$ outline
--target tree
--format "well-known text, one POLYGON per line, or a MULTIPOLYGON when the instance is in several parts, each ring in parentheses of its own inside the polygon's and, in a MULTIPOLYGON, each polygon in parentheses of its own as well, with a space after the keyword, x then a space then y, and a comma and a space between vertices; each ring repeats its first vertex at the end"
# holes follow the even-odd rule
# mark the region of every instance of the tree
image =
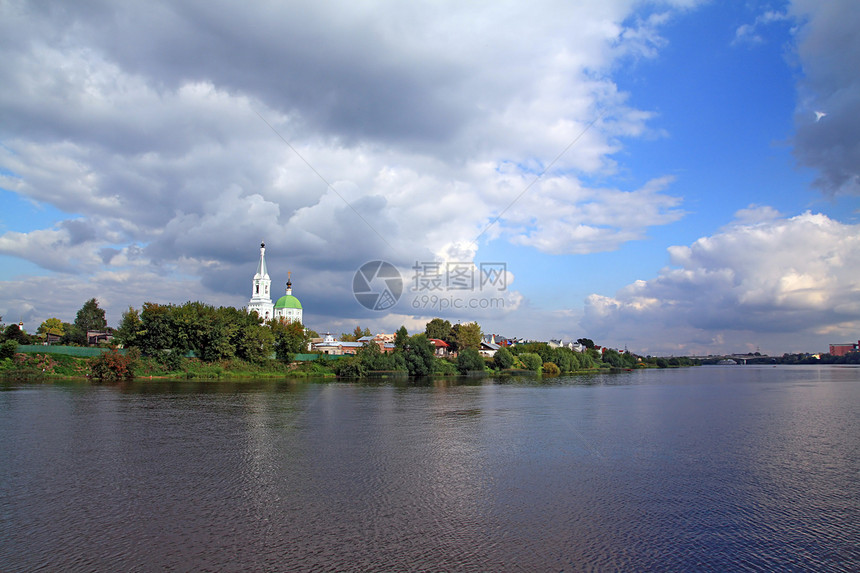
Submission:
POLYGON ((17 351, 18 342, 14 340, 6 340, 0 344, 0 360, 3 360, 7 358, 12 358, 17 351))
POLYGON ((494 366, 498 369, 502 370, 511 368, 514 363, 514 358, 511 352, 505 347, 501 347, 496 352, 493 358, 494 366))
POLYGON ((484 360, 481 356, 478 351, 472 348, 466 348, 459 353, 457 359, 457 366, 458 370, 461 374, 465 374, 469 372, 484 371, 484 360))
POLYGON ((603 354, 602 361, 606 363, 615 368, 620 368, 624 366, 624 362, 620 354, 615 350, 610 349, 606 349, 603 354))
POLYGON ((472 323, 461 324, 457 334, 457 345, 459 350, 470 348, 476 350, 480 349, 482 338, 481 326, 476 322, 470 322, 472 323))
POLYGON ((366 372, 373 371, 402 371, 407 369, 403 354, 402 352, 390 353, 383 353, 379 345, 374 342, 369 342, 359 349, 355 358, 360 363, 362 370, 366 372))
POLYGON ((588 349, 593 349, 595 345, 595 344, 591 339, 585 338, 580 338, 576 341, 583 346, 588 349))
POLYGON ((352 334, 342 333, 340 340, 346 342, 357 342, 361 338, 365 336, 371 336, 372 334, 369 328, 365 327, 363 330, 360 326, 356 326, 352 334))
POLYGON ((171 317, 171 310, 169 306, 150 302, 145 302, 139 315, 141 328, 135 341, 136 346, 146 355, 156 355, 160 350, 175 349, 183 353, 187 351, 187 348, 181 348, 176 342, 175 332, 171 317))
POLYGON ((6 327, 3 333, 5 341, 14 341, 18 344, 27 344, 28 340, 28 335, 22 330, 20 328, 18 324, 12 323, 6 327))
POLYGON ((520 360, 522 361, 526 369, 534 371, 539 372, 543 363, 543 361, 539 354, 526 352, 519 355, 520 360))
POLYGON ((401 350, 404 349, 409 339, 408 331, 405 326, 401 326, 396 332, 394 341, 395 349, 401 350))
POLYGON ((448 320, 444 320, 440 318, 434 318, 425 325, 425 333, 428 339, 439 339, 447 342, 451 334, 452 325, 448 320))
POLYGON ((76 318, 74 323, 75 327, 81 331, 86 338, 86 331, 105 331, 107 324, 105 317, 105 311, 99 307, 97 299, 93 298, 86 302, 76 314, 76 318))
POLYGON ((272 319, 267 323, 273 335, 276 358, 284 362, 288 362, 292 360, 294 354, 306 352, 309 339, 303 325, 298 322, 286 322, 276 319, 272 319))
POLYGON ((257 323, 255 324, 246 324, 242 330, 241 335, 237 341, 236 355, 241 359, 254 363, 260 364, 268 360, 274 346, 274 334, 271 329, 257 323))
POLYGON ((434 350, 434 346, 427 338, 425 334, 421 333, 407 338, 403 346, 402 352, 405 360, 407 370, 410 376, 427 376, 433 373, 434 350))
POLYGON ((120 324, 115 334, 114 338, 117 343, 126 347, 137 346, 138 337, 142 334, 142 323, 138 311, 130 306, 127 311, 123 312, 120 324))
POLYGON ((64 325, 60 319, 56 318, 48 318, 37 328, 37 333, 45 337, 49 334, 55 336, 62 337, 65 331, 64 325))

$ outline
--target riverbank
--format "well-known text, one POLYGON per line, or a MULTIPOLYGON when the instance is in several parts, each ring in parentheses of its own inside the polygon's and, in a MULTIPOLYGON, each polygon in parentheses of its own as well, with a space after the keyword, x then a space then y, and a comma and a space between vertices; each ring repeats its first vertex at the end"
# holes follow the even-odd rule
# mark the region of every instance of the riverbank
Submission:
MULTIPOLYGON (((175 379, 220 380, 294 377, 299 378, 337 378, 336 361, 321 360, 286 363, 272 359, 258 365, 237 359, 207 363, 195 358, 184 357, 172 360, 170 365, 153 357, 126 357, 117 353, 106 352, 96 357, 75 356, 64 353, 16 353, 13 357, 0 360, 0 378, 36 381, 58 379, 105 381, 109 382, 124 379, 175 379), (123 369, 121 374, 111 371, 119 369, 119 360, 123 369)), ((549 378, 558 375, 517 368, 499 370, 487 368, 483 371, 471 371, 468 376, 528 376, 549 378)), ((369 371, 359 378, 408 378, 406 371, 369 371)), ((593 374, 602 372, 628 370, 606 367, 579 369, 563 374, 593 374)), ((443 363, 433 376, 459 376, 457 371, 443 363)), ((357 379, 349 376, 341 376, 342 379, 357 379)))

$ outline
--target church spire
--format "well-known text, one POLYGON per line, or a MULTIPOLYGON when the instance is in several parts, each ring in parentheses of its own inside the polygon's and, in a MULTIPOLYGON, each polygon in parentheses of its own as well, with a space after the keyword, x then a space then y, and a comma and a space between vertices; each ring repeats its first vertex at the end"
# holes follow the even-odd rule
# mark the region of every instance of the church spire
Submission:
POLYGON ((291 271, 288 271, 288 280, 286 284, 286 295, 291 295, 291 271))
POLYGON ((261 241, 260 252, 260 260, 258 264, 257 272, 254 279, 269 279, 266 266, 265 259, 265 243, 261 241))
POLYGON ((267 271, 265 259, 265 243, 261 241, 260 250, 260 257, 256 273, 252 281, 252 296, 248 305, 248 311, 256 311, 262 320, 270 320, 273 316, 273 304, 271 298, 270 289, 271 281, 267 271))

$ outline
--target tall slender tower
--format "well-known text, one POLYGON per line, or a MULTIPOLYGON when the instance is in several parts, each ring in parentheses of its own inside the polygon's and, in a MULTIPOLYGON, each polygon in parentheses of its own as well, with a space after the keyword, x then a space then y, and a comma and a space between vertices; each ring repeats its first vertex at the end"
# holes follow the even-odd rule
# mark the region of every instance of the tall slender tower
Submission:
POLYGON ((265 243, 261 241, 260 252, 260 259, 257 270, 252 282, 252 296, 248 305, 248 312, 256 311, 261 320, 268 320, 273 318, 274 306, 272 301, 270 292, 271 280, 268 274, 265 259, 265 243))

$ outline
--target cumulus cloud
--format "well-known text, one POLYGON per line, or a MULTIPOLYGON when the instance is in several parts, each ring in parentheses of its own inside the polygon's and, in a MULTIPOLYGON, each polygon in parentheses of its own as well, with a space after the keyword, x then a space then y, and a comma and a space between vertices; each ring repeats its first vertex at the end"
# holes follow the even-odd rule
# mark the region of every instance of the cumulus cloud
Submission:
MULTIPOLYGON (((88 300, 95 276, 156 278, 139 300, 129 300, 128 284, 105 279, 97 289, 106 300, 139 304, 148 297, 243 301, 259 240, 270 244, 273 269, 290 269, 303 280, 320 317, 335 317, 346 310, 339 295, 361 262, 383 257, 406 269, 416 260, 473 259, 484 240, 499 239, 553 253, 584 253, 613 249, 683 215, 664 178, 635 190, 591 188, 582 177, 612 175, 625 140, 650 133, 650 113, 631 107, 609 76, 621 58, 653 56, 661 45, 660 26, 691 1, 661 2, 661 11, 642 15, 627 1, 545 2, 529 5, 373 2, 262 3, 133 1, 117 3, 19 1, 0 4, 0 110, 0 185, 27 200, 52 205, 69 215, 50 228, 0 235, 0 253, 22 258, 64 276, 88 300), (523 199, 501 212, 555 158, 552 168, 523 199), (480 233, 501 214, 499 221, 484 237, 480 233), (199 290, 184 288, 197 279, 199 290)), ((4 287, 5 308, 26 302, 12 292, 4 287)))
POLYGON ((844 224, 820 214, 807 213, 789 218, 774 217, 772 209, 760 207, 739 212, 740 218, 715 235, 701 238, 689 246, 669 247, 672 265, 653 279, 636 281, 612 296, 593 294, 587 299, 583 325, 597 336, 621 340, 653 352, 696 353, 707 349, 732 352, 754 350, 756 346, 773 350, 788 342, 788 333, 796 346, 799 340, 809 346, 793 350, 819 351, 827 348, 827 338, 852 337, 860 328, 860 226, 844 224), (665 345, 655 349, 653 340, 663 340, 665 345), (751 210, 765 216, 753 220, 751 210))

